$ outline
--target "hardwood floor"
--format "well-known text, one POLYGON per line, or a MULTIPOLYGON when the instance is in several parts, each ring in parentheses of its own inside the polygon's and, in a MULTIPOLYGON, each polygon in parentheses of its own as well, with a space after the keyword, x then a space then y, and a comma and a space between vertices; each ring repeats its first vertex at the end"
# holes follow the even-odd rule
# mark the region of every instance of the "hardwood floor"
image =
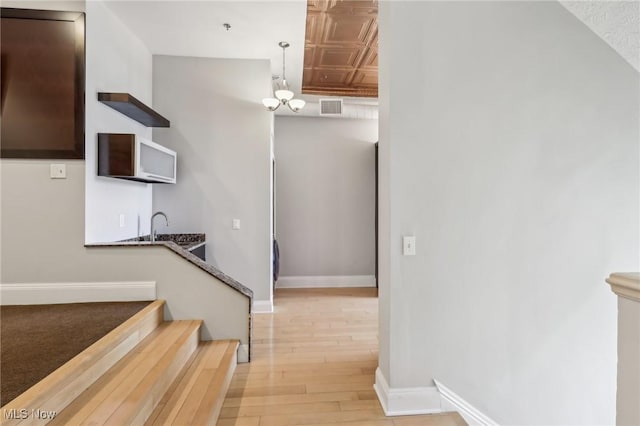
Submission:
POLYGON ((255 314, 253 321, 253 350, 251 363, 238 365, 222 408, 217 426, 282 426, 297 425, 316 426, 321 425, 366 426, 459 426, 467 424, 457 413, 417 416, 385 417, 373 388, 375 370, 377 366, 378 349, 377 330, 378 326, 376 289, 351 288, 347 289, 278 289, 275 295, 275 312, 271 314, 255 314))

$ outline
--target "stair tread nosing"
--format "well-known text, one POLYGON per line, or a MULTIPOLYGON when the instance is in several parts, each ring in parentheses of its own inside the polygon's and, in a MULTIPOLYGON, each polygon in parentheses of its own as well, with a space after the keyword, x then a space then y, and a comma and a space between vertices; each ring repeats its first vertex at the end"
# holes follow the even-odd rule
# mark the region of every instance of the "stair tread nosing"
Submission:
POLYGON ((58 415, 51 424, 112 424, 131 423, 134 419, 142 424, 196 348, 199 337, 199 331, 202 321, 187 320, 167 322, 163 323, 64 409, 58 415))
POLYGON ((194 425, 215 424, 220 411, 232 376, 237 362, 237 349, 240 341, 235 340, 203 341, 186 366, 169 389, 145 424, 146 425, 192 424, 194 425))

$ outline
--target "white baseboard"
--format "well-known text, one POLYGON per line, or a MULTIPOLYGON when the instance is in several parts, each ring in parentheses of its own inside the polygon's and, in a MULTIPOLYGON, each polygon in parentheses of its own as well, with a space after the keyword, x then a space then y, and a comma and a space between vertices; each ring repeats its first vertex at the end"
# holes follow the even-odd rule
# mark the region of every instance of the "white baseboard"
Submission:
POLYGON ((273 311, 273 305, 272 301, 268 300, 253 300, 252 309, 252 313, 272 313, 273 311))
POLYGON ((376 371, 374 388, 376 392, 386 416, 413 415, 424 414, 441 413, 440 394, 435 386, 429 387, 401 388, 390 388, 382 372, 377 367, 376 371))
POLYGON ((242 344, 238 346, 237 355, 237 362, 240 363, 247 363, 249 360, 249 345, 247 344, 242 344))
POLYGON ((283 276, 279 278, 276 284, 276 288, 325 288, 348 287, 376 287, 375 276, 371 275, 351 275, 347 276, 283 276))
POLYGON ((52 304, 93 302, 141 301, 156 299, 156 282, 90 282, 88 283, 32 283, 0 284, 0 304, 5 305, 52 304))
POLYGON ((457 411, 470 426, 496 426, 499 424, 482 413, 455 393, 438 381, 434 379, 434 381, 442 399, 442 405, 445 411, 457 411))

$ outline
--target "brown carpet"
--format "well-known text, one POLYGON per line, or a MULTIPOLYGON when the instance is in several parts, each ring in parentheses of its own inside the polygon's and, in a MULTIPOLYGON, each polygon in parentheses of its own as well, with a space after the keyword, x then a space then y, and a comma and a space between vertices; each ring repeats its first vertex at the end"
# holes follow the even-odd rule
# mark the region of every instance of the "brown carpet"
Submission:
POLYGON ((151 302, 103 302, 99 303, 88 303, 41 305, 0 306, 0 406, 3 406, 95 342, 146 306, 151 302))

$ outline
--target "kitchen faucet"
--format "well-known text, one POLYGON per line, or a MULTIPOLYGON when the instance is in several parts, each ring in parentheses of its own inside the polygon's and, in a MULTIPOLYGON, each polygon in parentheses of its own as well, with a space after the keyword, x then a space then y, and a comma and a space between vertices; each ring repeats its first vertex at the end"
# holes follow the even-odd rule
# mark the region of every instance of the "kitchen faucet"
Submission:
POLYGON ((168 219, 165 213, 161 211, 158 211, 151 216, 150 225, 150 241, 153 242, 156 240, 156 235, 157 231, 155 230, 154 229, 154 218, 159 215, 164 217, 166 222, 166 226, 170 226, 169 225, 168 219))

